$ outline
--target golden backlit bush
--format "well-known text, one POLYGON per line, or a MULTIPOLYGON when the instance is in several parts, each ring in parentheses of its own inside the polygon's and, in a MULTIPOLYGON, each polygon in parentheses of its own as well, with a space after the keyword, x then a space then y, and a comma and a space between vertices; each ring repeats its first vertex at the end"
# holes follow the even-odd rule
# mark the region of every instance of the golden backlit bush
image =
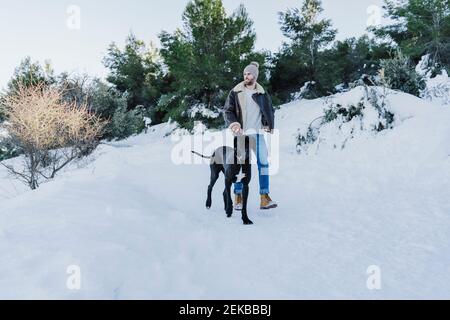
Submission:
POLYGON ((78 160, 89 154, 97 146, 106 122, 102 120, 94 114, 89 112, 86 104, 78 101, 74 102, 66 102, 63 90, 42 84, 33 86, 19 86, 13 94, 3 97, 1 105, 7 120, 5 127, 8 133, 9 143, 23 154, 23 163, 19 168, 2 163, 12 175, 28 184, 31 189, 36 189, 42 181, 54 178, 56 173, 73 161, 78 160))
POLYGON ((8 128, 9 134, 20 142, 24 149, 34 149, 43 150, 61 148, 81 143, 87 143, 100 137, 104 124, 98 117, 89 112, 85 105, 78 106, 74 103, 63 101, 63 93, 61 89, 49 87, 42 85, 38 85, 30 87, 20 86, 14 95, 8 96, 4 99, 3 105, 4 113, 8 120, 8 128))

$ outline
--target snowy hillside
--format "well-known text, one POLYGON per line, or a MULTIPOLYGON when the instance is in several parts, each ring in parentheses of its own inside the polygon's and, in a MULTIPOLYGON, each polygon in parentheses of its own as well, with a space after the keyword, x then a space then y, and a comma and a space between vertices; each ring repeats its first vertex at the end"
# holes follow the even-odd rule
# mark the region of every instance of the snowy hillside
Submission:
MULTIPOLYGON (((338 127, 332 125, 321 133, 322 142, 301 155, 296 152, 297 134, 323 114, 325 99, 295 102, 282 106, 276 115, 276 125, 280 132, 280 164, 278 174, 271 177, 271 195, 279 204, 279 209, 260 212, 256 166, 250 188, 249 215, 255 225, 244 226, 237 212, 232 219, 226 219, 222 204, 223 176, 214 189, 212 210, 207 211, 204 206, 210 170, 206 164, 176 165, 170 160, 177 139, 164 136, 174 128, 168 124, 156 126, 147 133, 123 141, 104 144, 97 149, 92 162, 81 168, 70 168, 53 181, 32 192, 9 178, 4 169, 0 169, 0 298, 126 299, 137 298, 216 299, 387 298, 450 298, 450 109, 403 93, 391 93, 388 98, 388 108, 395 116, 392 130, 362 131, 347 142, 343 150, 333 148, 335 140, 343 141, 338 127), (78 265, 81 271, 81 290, 67 289, 67 266, 78 265), (381 290, 368 290, 367 284, 369 266, 381 268, 381 290)), ((333 97, 344 105, 361 101, 363 87, 333 97)))

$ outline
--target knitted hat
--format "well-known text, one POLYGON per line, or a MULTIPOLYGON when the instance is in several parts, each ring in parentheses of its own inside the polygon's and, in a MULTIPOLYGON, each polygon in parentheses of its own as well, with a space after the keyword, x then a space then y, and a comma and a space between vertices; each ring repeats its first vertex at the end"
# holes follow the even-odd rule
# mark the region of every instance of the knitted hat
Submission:
POLYGON ((253 75, 255 79, 255 82, 258 78, 259 74, 259 63, 257 62, 251 62, 244 70, 244 74, 247 73, 249 73, 253 75))

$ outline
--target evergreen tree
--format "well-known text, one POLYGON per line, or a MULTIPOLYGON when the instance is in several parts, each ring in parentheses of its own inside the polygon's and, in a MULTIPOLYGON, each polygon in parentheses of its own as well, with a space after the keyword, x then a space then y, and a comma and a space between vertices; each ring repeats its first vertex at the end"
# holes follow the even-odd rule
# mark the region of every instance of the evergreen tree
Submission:
POLYGON ((26 57, 15 70, 12 79, 7 83, 8 90, 7 94, 14 93, 20 85, 29 86, 40 84, 44 84, 49 85, 56 83, 56 78, 52 67, 50 62, 46 60, 43 65, 38 62, 32 62, 30 57, 26 57))
POLYGON ((102 138, 110 140, 115 139, 123 139, 135 134, 142 132, 145 127, 144 118, 146 114, 142 107, 138 107, 132 110, 127 110, 127 95, 119 92, 113 87, 110 86, 97 79, 93 82, 92 95, 89 100, 91 101, 92 109, 102 120, 108 120, 103 132, 102 138))
POLYGON ((380 59, 391 59, 392 48, 386 44, 378 43, 374 40, 369 38, 366 34, 358 38, 351 38, 341 41, 336 41, 332 48, 326 50, 320 55, 319 62, 320 67, 318 77, 320 84, 328 91, 334 93, 336 90, 336 85, 343 89, 348 88, 350 84, 359 79, 364 75, 374 76, 378 74, 380 67, 380 59))
POLYGON ((253 52, 256 36, 253 29, 253 23, 249 18, 245 8, 241 5, 231 16, 227 16, 221 0, 193 0, 188 3, 182 17, 184 29, 177 29, 173 34, 163 31, 160 36, 162 46, 161 53, 167 68, 168 76, 173 80, 170 93, 161 98, 159 108, 167 111, 167 116, 177 121, 184 127, 191 128, 195 120, 203 121, 207 126, 216 127, 224 122, 218 114, 224 103, 229 90, 241 80, 244 67, 251 61, 258 61, 262 67, 260 82, 265 82, 265 74, 264 70, 265 54, 253 52))
POLYGON ((412 61, 398 50, 396 57, 389 59, 381 60, 381 79, 385 85, 392 89, 400 90, 400 91, 419 96, 421 90, 425 89, 425 82, 422 76, 417 73, 415 69, 415 65, 410 62, 412 61))
POLYGON ((403 53, 411 58, 415 64, 426 54, 430 54, 430 67, 435 68, 436 72, 443 68, 449 69, 450 65, 450 0, 385 0, 386 16, 395 22, 385 27, 376 27, 371 29, 378 37, 392 39, 400 48, 403 53))
POLYGON ((124 49, 122 50, 114 43, 111 44, 107 54, 103 61, 105 66, 111 71, 107 77, 107 81, 114 85, 117 91, 123 94, 127 93, 127 109, 130 110, 134 109, 138 106, 143 106, 148 109, 155 105, 159 96, 159 83, 160 67, 157 62, 157 52, 153 47, 148 48, 144 42, 138 39, 131 33, 126 40, 124 49))
POLYGON ((274 57, 274 67, 271 80, 271 84, 274 91, 281 93, 285 100, 290 93, 297 91, 302 87, 305 82, 310 81, 314 82, 318 91, 317 94, 324 94, 326 90, 322 86, 318 81, 319 61, 321 51, 331 44, 335 37, 337 31, 332 28, 330 19, 321 19, 320 15, 323 11, 320 0, 304 0, 301 9, 295 8, 289 9, 285 12, 280 12, 279 15, 282 33, 291 41, 283 44, 283 49, 274 57))

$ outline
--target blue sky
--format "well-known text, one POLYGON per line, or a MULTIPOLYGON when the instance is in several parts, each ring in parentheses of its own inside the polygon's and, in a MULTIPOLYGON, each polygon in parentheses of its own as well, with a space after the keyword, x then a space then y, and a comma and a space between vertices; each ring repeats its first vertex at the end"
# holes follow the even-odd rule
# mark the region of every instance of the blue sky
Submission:
MULTIPOLYGON (((101 62, 108 46, 113 40, 121 45, 131 30, 141 39, 159 45, 157 34, 162 30, 172 31, 181 25, 181 16, 188 0, 166 0, 162 1, 142 0, 97 0, 93 1, 81 0, 46 0, 42 1, 20 0, 9 1, 0 0, 0 37, 1 41, 0 62, 0 88, 4 87, 11 76, 15 68, 25 56, 30 56, 34 60, 50 60, 56 71, 87 72, 92 75, 104 76, 106 71, 101 62), (72 4, 80 8, 80 28, 75 30, 68 28, 67 23, 73 15, 67 11, 72 4)), ((257 36, 256 48, 277 51, 283 39, 279 26, 277 12, 300 6, 301 0, 222 0, 226 9, 229 14, 243 2, 253 21, 257 36)), ((338 39, 364 34, 368 22, 373 15, 366 11, 373 5, 381 7, 383 0, 323 0, 324 16, 333 20, 333 26, 339 30, 338 39)))

